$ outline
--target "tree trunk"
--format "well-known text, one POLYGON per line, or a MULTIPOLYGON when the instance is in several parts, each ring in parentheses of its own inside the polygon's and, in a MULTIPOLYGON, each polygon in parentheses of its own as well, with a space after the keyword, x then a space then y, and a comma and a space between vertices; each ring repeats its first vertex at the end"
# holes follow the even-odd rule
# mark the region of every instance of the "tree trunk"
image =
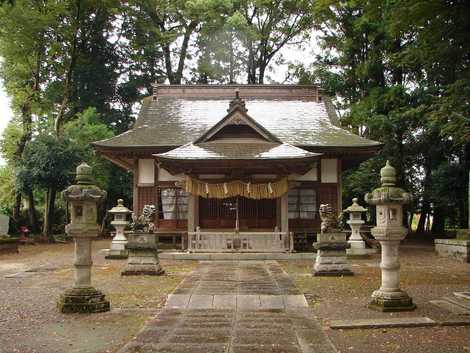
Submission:
POLYGON ((440 235, 440 236, 444 235, 445 227, 445 218, 446 220, 445 210, 441 207, 435 207, 433 215, 433 220, 432 224, 431 233, 434 235, 440 235))
POLYGON ((248 46, 249 50, 248 60, 247 67, 247 75, 248 73, 247 79, 247 83, 250 84, 256 84, 256 73, 255 75, 256 70, 254 62, 255 60, 254 61, 253 43, 250 41, 248 46))
POLYGON ((65 75, 65 79, 63 93, 63 98, 54 124, 54 128, 56 136, 60 136, 62 132, 62 127, 64 122, 65 114, 66 109, 69 102, 72 82, 72 78, 78 54, 77 49, 80 26, 81 4, 81 0, 76 0, 77 10, 76 8, 75 22, 75 26, 71 45, 70 58, 69 64, 65 75))
POLYGON ((54 242, 54 238, 52 233, 53 217, 54 219, 55 198, 56 192, 55 188, 49 188, 47 191, 45 203, 44 219, 43 230, 43 235, 47 237, 50 242, 54 242))
POLYGON ((190 39, 192 34, 197 27, 198 23, 195 21, 191 21, 186 28, 182 43, 177 70, 174 77, 174 84, 181 84, 183 73, 184 68, 190 39))
POLYGON ((28 202, 28 212, 29 222, 31 230, 32 233, 36 233, 38 230, 38 223, 36 211, 35 207, 34 196, 32 190, 28 190, 27 194, 28 202))
POLYGON ((18 223, 19 221, 21 206, 22 195, 21 194, 19 191, 16 191, 15 198, 15 203, 12 212, 12 217, 15 222, 18 223))
POLYGON ((264 79, 266 67, 267 66, 263 63, 261 63, 259 67, 259 71, 258 82, 259 84, 263 84, 264 83, 264 79))

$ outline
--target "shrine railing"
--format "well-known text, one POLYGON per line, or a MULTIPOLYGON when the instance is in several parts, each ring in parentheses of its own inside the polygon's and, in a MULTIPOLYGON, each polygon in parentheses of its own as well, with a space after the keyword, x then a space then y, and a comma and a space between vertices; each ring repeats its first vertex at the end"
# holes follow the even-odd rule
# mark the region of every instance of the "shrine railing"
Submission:
POLYGON ((276 231, 272 232, 239 232, 233 231, 229 232, 217 231, 202 231, 198 229, 194 232, 188 232, 188 251, 191 252, 293 252, 293 233, 276 231))

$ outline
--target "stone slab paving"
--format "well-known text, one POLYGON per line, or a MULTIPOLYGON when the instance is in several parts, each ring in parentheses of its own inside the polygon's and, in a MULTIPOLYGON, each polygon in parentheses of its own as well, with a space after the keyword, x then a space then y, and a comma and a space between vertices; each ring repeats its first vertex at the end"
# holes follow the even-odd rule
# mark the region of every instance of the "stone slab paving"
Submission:
POLYGON ((416 327, 431 326, 435 326, 439 325, 439 323, 427 317, 402 317, 404 318, 368 319, 346 320, 335 320, 331 321, 330 326, 333 329, 353 329, 376 328, 383 328, 406 327, 416 327))
POLYGON ((463 307, 450 302, 446 300, 431 300, 430 303, 450 312, 453 314, 460 315, 470 315, 470 310, 463 307))
POLYGON ((336 351, 312 313, 304 297, 295 286, 290 278, 275 261, 271 261, 261 262, 223 262, 201 263, 196 270, 181 283, 170 297, 164 309, 131 341, 118 352, 120 353, 312 353, 332 353, 336 351))

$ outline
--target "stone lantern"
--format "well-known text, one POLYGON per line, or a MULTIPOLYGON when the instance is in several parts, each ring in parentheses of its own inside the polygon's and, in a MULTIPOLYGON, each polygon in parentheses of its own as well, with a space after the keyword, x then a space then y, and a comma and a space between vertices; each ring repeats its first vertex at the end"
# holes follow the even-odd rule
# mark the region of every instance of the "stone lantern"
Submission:
POLYGON ((380 170, 382 186, 365 195, 365 201, 369 204, 376 205, 377 226, 371 230, 372 235, 381 243, 381 262, 380 266, 382 272, 381 287, 372 293, 372 300, 369 306, 370 308, 382 311, 408 311, 417 308, 407 293, 401 290, 399 284, 399 270, 400 266, 399 259, 399 249, 400 241, 404 239, 407 233, 407 228, 403 227, 403 214, 402 209, 404 204, 408 204, 411 200, 411 195, 401 188, 395 186, 396 180, 396 171, 387 160, 386 165, 380 170))
POLYGON ((130 210, 123 205, 123 199, 117 199, 117 205, 107 212, 114 218, 111 224, 115 229, 116 233, 111 243, 111 247, 106 256, 107 259, 124 259, 128 257, 128 253, 125 247, 127 240, 124 234, 124 229, 128 224, 127 220, 127 216, 132 213, 130 210))
POLYGON ((358 198, 353 198, 353 204, 346 208, 343 212, 349 214, 349 219, 346 223, 350 225, 351 231, 351 235, 349 238, 348 243, 350 244, 350 248, 347 251, 348 255, 359 256, 363 256, 367 255, 365 243, 360 234, 360 230, 361 226, 364 222, 361 217, 363 213, 368 210, 358 204, 358 198))
POLYGON ((76 168, 76 184, 69 187, 63 192, 63 198, 70 203, 70 215, 71 221, 66 227, 66 231, 69 236, 73 237, 75 244, 75 281, 73 287, 67 290, 60 297, 58 304, 59 310, 64 313, 91 313, 109 311, 110 307, 110 303, 105 299, 105 295, 91 286, 91 279, 92 253, 91 242, 93 238, 96 238, 99 230, 97 223, 97 205, 104 200, 106 196, 106 192, 94 185, 91 167, 83 163, 76 168))

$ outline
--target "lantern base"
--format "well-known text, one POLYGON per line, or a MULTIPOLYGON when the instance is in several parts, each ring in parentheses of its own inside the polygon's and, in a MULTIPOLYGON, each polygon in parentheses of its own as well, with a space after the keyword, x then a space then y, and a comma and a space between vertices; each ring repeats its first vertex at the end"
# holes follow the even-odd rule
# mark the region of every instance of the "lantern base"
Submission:
POLYGON ((105 299, 105 295, 100 291, 92 287, 85 287, 83 288, 75 288, 67 289, 60 297, 57 304, 59 311, 63 313, 95 313, 106 312, 110 310, 110 302, 105 299))
POLYGON ((128 264, 124 270, 121 273, 122 276, 143 275, 151 275, 156 276, 163 275, 165 272, 163 268, 159 265, 130 265, 128 264))
POLYGON ((107 252, 106 256, 105 254, 105 259, 127 259, 128 257, 128 251, 126 250, 119 250, 109 249, 107 252))
POLYGON ((377 289, 372 295, 372 299, 368 306, 371 309, 384 312, 411 311, 416 309, 416 306, 406 292, 400 290, 395 292, 383 292, 377 289))

